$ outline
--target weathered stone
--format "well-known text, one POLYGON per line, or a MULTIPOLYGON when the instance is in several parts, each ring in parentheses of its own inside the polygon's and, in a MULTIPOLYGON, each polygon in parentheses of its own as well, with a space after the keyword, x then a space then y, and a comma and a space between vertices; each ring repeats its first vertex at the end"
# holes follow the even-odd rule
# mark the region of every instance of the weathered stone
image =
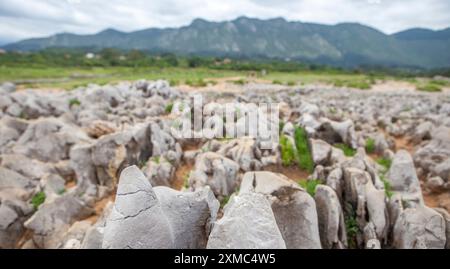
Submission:
POLYGON ((174 236, 169 221, 164 212, 151 185, 139 169, 134 165, 123 170, 121 174, 116 197, 115 204, 109 217, 104 232, 104 238, 102 246, 104 248, 120 249, 125 248, 133 249, 142 248, 175 248, 174 236))
POLYGON ((444 249, 446 242, 446 231, 445 222, 442 216, 434 210, 424 206, 419 206, 415 208, 409 208, 403 211, 398 218, 393 231, 394 240, 393 244, 395 248, 404 249, 422 248, 433 249, 444 249))
POLYGON ((402 193, 403 199, 411 203, 423 205, 423 199, 420 187, 419 179, 418 179, 413 161, 409 153, 404 150, 399 150, 396 154, 393 160, 392 159, 392 164, 385 178, 389 181, 393 191, 402 193))
POLYGON ((287 248, 278 227, 270 205, 266 198, 262 194, 251 192, 247 192, 237 196, 233 195, 224 210, 224 216, 214 224, 213 228, 208 240, 207 249, 280 249, 287 248))
POLYGON ((193 249, 206 248, 206 245, 212 225, 216 218, 219 207, 219 203, 212 192, 208 187, 194 192, 181 192, 165 187, 155 187, 154 190, 161 205, 162 209, 170 224, 174 237, 174 248, 181 249, 193 249))
POLYGON ((331 152, 332 147, 327 143, 321 140, 310 139, 309 142, 311 146, 311 152, 313 160, 316 165, 321 164, 326 164, 330 158, 331 152))
POLYGON ((277 224, 281 232, 287 248, 314 249, 321 248, 316 207, 314 200, 309 194, 283 175, 270 172, 248 172, 244 175, 239 193, 254 192, 264 194, 270 202, 277 224))
POLYGON ((13 149, 15 153, 17 153, 46 162, 56 162, 63 159, 68 159, 70 147, 74 144, 84 140, 89 140, 87 136, 78 128, 65 123, 57 119, 45 119, 43 120, 39 120, 29 125, 29 126, 25 132, 19 139, 13 149))
POLYGON ((0 208, 0 249, 6 249, 15 248, 18 241, 20 237, 24 230, 24 229, 18 214, 11 208, 1 203, 0 208))
POLYGON ((198 156, 196 161, 195 168, 191 173, 189 179, 189 185, 195 190, 205 186, 209 186, 216 196, 227 196, 233 193, 237 186, 237 174, 239 170, 239 165, 235 162, 216 153, 208 152, 198 156))
POLYGON ((40 206, 38 211, 29 219, 25 223, 25 227, 33 231, 33 240, 36 245, 41 248, 55 248, 59 245, 61 237, 75 221, 87 218, 94 213, 93 209, 87 206, 70 192, 59 197, 48 203, 45 203, 40 206))
POLYGON ((318 185, 316 188, 315 200, 317 209, 320 235, 321 242, 323 247, 329 249, 342 249, 347 247, 347 241, 346 230, 343 213, 338 197, 333 189, 325 185, 318 185))

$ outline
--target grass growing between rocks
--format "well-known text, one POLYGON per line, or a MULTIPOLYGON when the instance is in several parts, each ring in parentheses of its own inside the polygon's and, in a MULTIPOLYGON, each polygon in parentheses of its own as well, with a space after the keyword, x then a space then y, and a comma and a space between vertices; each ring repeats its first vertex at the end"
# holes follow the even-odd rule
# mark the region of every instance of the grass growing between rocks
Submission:
POLYGON ((39 191, 41 192, 36 193, 33 197, 31 201, 31 202, 33 206, 34 210, 36 210, 38 209, 40 205, 44 203, 46 199, 46 195, 43 191, 39 191))
POLYGON ((311 152, 309 148, 307 135, 306 130, 302 128, 297 126, 295 127, 294 138, 297 150, 298 161, 300 168, 310 173, 312 173, 314 169, 314 163, 312 157, 311 152))
POLYGON ((313 197, 315 196, 316 192, 316 187, 321 184, 321 181, 319 180, 300 180, 298 183, 301 187, 305 189, 308 193, 309 194, 313 197))
POLYGON ((384 171, 382 172, 386 173, 390 168, 392 163, 392 160, 388 158, 380 158, 375 161, 384 168, 384 171))
POLYGON ((81 103, 77 98, 73 98, 69 100, 69 107, 78 106, 82 105, 81 104, 81 103))
POLYGON ((289 140, 285 135, 283 135, 280 137, 281 157, 282 165, 284 166, 288 166, 292 165, 295 161, 296 160, 296 156, 295 151, 293 146, 289 140))
POLYGON ((339 144, 334 144, 334 147, 341 149, 344 153, 344 155, 348 157, 352 157, 356 154, 356 150, 347 145, 342 143, 337 143, 339 144))
POLYGON ((386 196, 390 199, 393 195, 392 187, 390 183, 385 177, 384 175, 380 175, 380 178, 384 185, 385 193, 386 196))
POLYGON ((356 218, 356 213, 353 207, 350 203, 345 203, 344 206, 344 220, 346 229, 347 239, 347 244, 349 249, 358 249, 357 236, 360 231, 356 218))
POLYGON ((172 112, 173 106, 174 104, 172 103, 168 103, 170 104, 167 104, 165 108, 165 112, 166 114, 170 114, 172 112))
POLYGON ((371 138, 369 138, 366 140, 365 147, 366 153, 370 154, 375 152, 375 140, 371 138))

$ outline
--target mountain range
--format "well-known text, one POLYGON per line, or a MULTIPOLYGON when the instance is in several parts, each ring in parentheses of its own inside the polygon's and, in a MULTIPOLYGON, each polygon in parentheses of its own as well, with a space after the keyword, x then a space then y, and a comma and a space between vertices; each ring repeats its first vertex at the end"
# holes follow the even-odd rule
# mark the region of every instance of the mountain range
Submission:
POLYGON ((245 17, 240 17, 232 21, 214 22, 198 19, 194 20, 190 25, 178 28, 152 28, 127 33, 112 29, 108 29, 93 35, 80 35, 68 33, 57 34, 46 38, 37 38, 25 40, 4 46, 3 49, 9 50, 31 51, 54 47, 77 48, 92 48, 99 49, 109 47, 113 47, 126 50, 137 49, 158 52, 169 52, 186 55, 234 56, 259 57, 307 61, 313 63, 347 66, 369 65, 378 66, 435 68, 450 67, 450 28, 437 31, 418 28, 411 29, 389 35, 370 27, 356 23, 343 23, 335 25, 328 25, 288 21, 282 18, 264 20, 245 17))

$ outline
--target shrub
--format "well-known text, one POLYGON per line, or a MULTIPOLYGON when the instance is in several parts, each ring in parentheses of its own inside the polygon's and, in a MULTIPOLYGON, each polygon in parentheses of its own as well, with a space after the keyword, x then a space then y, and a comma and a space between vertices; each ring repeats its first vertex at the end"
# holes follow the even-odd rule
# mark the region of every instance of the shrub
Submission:
POLYGON ((294 136, 295 141, 297 150, 298 161, 300 168, 309 172, 310 173, 312 173, 314 169, 314 164, 311 153, 309 148, 307 135, 306 130, 302 128, 297 126, 295 129, 294 136))
POLYGON ((423 85, 417 87, 417 90, 427 92, 441 92, 442 90, 442 88, 438 85, 430 83, 429 84, 423 85))
POLYGON ((371 84, 365 81, 352 81, 347 84, 347 87, 358 89, 366 90, 371 88, 371 84))
POLYGON ((349 157, 353 157, 356 153, 356 150, 352 148, 347 145, 342 143, 337 143, 339 144, 335 144, 334 147, 338 148, 342 150, 343 150, 345 156, 349 157))
POLYGON ((172 112, 173 107, 173 103, 170 103, 166 105, 165 110, 166 113, 169 114, 172 112))
POLYGON ((379 165, 383 166, 385 170, 384 172, 386 172, 390 169, 392 162, 392 160, 388 158, 381 158, 376 161, 379 165))
POLYGON ((280 85, 284 84, 279 80, 274 80, 273 79, 272 84, 280 85))
POLYGON ((38 209, 40 205, 44 203, 46 198, 46 194, 42 191, 36 193, 33 197, 31 201, 31 202, 33 206, 34 210, 36 210, 38 209))
POLYGON ((172 86, 176 86, 180 84, 179 80, 174 79, 170 79, 169 81, 169 85, 172 86))
POLYGON ((190 86, 195 87, 205 87, 207 86, 207 82, 206 82, 202 79, 193 80, 187 79, 185 83, 190 86))
POLYGON ((299 183, 299 185, 303 188, 313 197, 315 196, 316 190, 317 185, 321 184, 321 181, 319 180, 300 180, 299 183))
POLYGON ((287 84, 287 86, 294 86, 297 84, 293 81, 288 81, 287 84))
POLYGON ((69 100, 69 107, 76 106, 82 105, 81 104, 81 103, 77 98, 73 98, 69 100))
POLYGON ((245 85, 246 83, 247 82, 243 79, 241 79, 233 81, 233 84, 240 85, 245 85))
POLYGON ((365 148, 366 152, 370 154, 370 153, 374 153, 375 151, 375 140, 371 138, 368 138, 366 141, 365 148))
POLYGON ((289 140, 286 136, 282 135, 280 138, 281 154, 282 161, 282 165, 286 166, 290 166, 295 160, 295 152, 293 146, 289 140))

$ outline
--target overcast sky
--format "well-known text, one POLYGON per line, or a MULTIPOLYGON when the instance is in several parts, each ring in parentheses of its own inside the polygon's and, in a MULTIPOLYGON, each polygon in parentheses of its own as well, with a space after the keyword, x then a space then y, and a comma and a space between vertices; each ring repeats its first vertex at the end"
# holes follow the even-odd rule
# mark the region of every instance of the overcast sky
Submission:
POLYGON ((280 17, 293 21, 312 22, 330 24, 334 24, 342 22, 357 22, 374 27, 386 33, 391 33, 414 27, 420 27, 434 29, 442 29, 450 26, 450 0, 271 0, 130 0, 0 0, 0 44, 6 43, 32 37, 42 37, 61 32, 69 32, 83 34, 97 32, 106 28, 113 28, 124 31, 130 31, 153 27, 175 27, 187 25, 195 18, 202 18, 215 21, 231 20, 243 15, 262 19, 280 17))

